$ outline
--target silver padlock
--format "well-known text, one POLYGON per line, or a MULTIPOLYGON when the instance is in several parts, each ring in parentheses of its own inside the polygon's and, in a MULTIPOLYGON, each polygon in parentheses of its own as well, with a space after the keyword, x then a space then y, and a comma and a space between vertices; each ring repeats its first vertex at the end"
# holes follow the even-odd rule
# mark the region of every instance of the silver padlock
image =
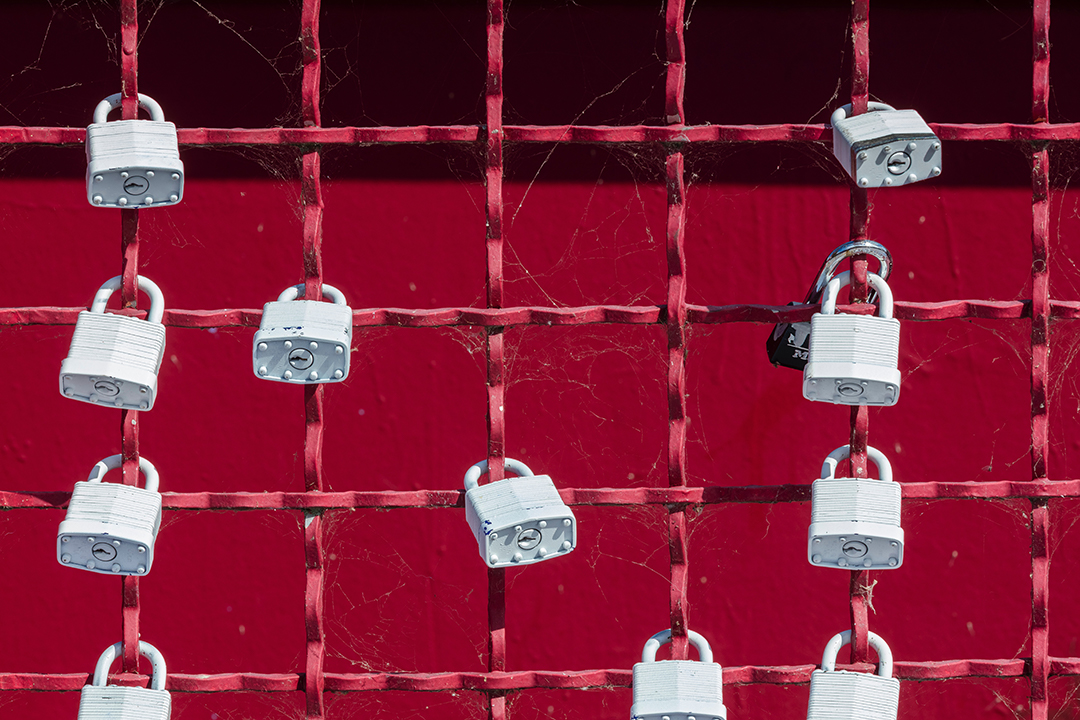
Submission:
POLYGON ((537 476, 522 462, 506 457, 505 468, 519 476, 480 486, 477 481, 487 472, 487 460, 471 466, 464 477, 466 519, 477 540, 480 554, 488 566, 492 568, 531 564, 567 554, 576 547, 576 519, 572 511, 563 501, 549 476, 537 476))
POLYGON ((300 384, 339 382, 348 378, 352 332, 352 311, 341 292, 332 286, 323 283, 322 294, 331 299, 332 303, 297 299, 305 285, 293 286, 282 292, 276 302, 265 303, 259 330, 253 340, 253 370, 256 376, 263 379, 300 384))
POLYGON ((896 404, 900 393, 901 376, 898 367, 900 324, 893 316, 893 295, 887 283, 876 274, 867 273, 868 281, 879 294, 879 317, 836 313, 838 291, 850 282, 850 272, 846 271, 831 279, 826 288, 820 312, 812 316, 808 361, 804 369, 803 395, 806 399, 848 405, 890 406, 896 404))
POLYGON ((107 472, 122 467, 122 455, 117 454, 98 462, 91 471, 87 481, 76 482, 65 518, 59 525, 57 539, 57 559, 62 565, 104 574, 145 576, 152 567, 154 544, 159 530, 162 513, 162 495, 158 492, 159 478, 156 468, 144 457, 139 457, 139 468, 145 478, 145 488, 101 481, 107 472))
POLYGON ((900 681, 892 676, 893 661, 891 651, 885 641, 873 632, 868 632, 868 643, 877 652, 879 661, 877 675, 835 669, 837 655, 841 647, 851 642, 851 630, 832 636, 825 649, 820 670, 816 670, 811 674, 810 693, 807 720, 897 720, 900 681))
POLYGON ((171 716, 171 695, 165 688, 167 673, 165 661, 159 650, 147 642, 139 641, 139 652, 151 662, 152 672, 149 688, 107 685, 109 670, 116 658, 122 654, 124 644, 119 642, 107 648, 98 659, 91 684, 82 687, 78 716, 78 720, 169 720, 171 716))
POLYGON ((87 177, 87 201, 98 207, 123 208, 139 208, 160 207, 177 204, 183 197, 184 166, 179 156, 177 132, 174 123, 166 122, 160 105, 147 95, 138 94, 138 104, 150 113, 151 120, 138 119, 107 122, 108 113, 121 105, 121 94, 117 93, 101 101, 94 110, 93 122, 86 130, 87 177))
POLYGON ((904 555, 904 532, 901 526, 901 488, 892 478, 891 464, 881 450, 867 446, 867 456, 878 468, 879 479, 835 478, 837 463, 850 457, 850 447, 846 445, 833 451, 824 461, 820 478, 814 481, 812 487, 812 513, 808 536, 808 559, 812 565, 845 569, 894 569, 902 566, 904 555))
POLYGON ((884 103, 868 102, 868 112, 849 118, 852 106, 848 104, 834 111, 831 118, 833 134, 833 153, 850 176, 862 187, 883 187, 905 185, 941 175, 941 141, 915 110, 898 110, 884 103))
POLYGON ((671 629, 658 632, 646 642, 642 654, 642 661, 633 666, 633 705, 631 711, 631 720, 726 720, 727 711, 723 703, 723 683, 721 666, 713 661, 712 651, 704 637, 693 631, 687 631, 688 640, 698 651, 699 661, 683 660, 655 660, 659 647, 671 641, 671 629))
POLYGON ((157 379, 165 347, 165 328, 162 323, 164 304, 162 293, 156 284, 140 275, 137 286, 151 298, 151 305, 145 321, 133 317, 104 313, 110 296, 121 286, 121 276, 116 276, 103 284, 96 294, 90 310, 79 312, 68 355, 61 365, 59 388, 65 397, 80 401, 132 410, 151 410, 156 399, 157 379))

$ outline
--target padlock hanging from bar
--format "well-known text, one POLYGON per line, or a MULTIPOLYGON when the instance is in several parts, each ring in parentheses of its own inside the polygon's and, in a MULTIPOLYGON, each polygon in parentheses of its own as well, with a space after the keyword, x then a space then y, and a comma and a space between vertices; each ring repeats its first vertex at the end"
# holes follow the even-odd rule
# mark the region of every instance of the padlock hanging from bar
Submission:
POLYGON ((851 630, 834 635, 827 644, 823 654, 821 668, 811 673, 810 692, 807 720, 897 720, 900 681, 892 676, 893 659, 891 651, 885 641, 873 632, 868 632, 868 643, 878 654, 878 665, 877 674, 864 673, 835 669, 837 655, 841 647, 851 642, 851 630))
POLYGON ((62 363, 59 378, 59 388, 62 395, 74 400, 129 410, 151 410, 156 400, 157 378, 165 347, 165 328, 162 322, 164 307, 163 295, 156 284, 144 276, 138 277, 138 287, 150 297, 151 303, 146 320, 104 312, 110 297, 121 285, 121 276, 116 276, 105 282, 96 293, 90 310, 79 312, 68 355, 62 363))
POLYGON ((837 109, 831 116, 834 155, 851 178, 862 188, 899 186, 933 178, 941 174, 941 141, 915 110, 897 110, 888 104, 870 101, 867 112, 856 116, 849 116, 853 107, 849 104, 837 109))
POLYGON ((848 405, 892 406, 898 401, 901 377, 898 367, 900 324, 893 316, 893 295, 886 281, 874 273, 867 273, 868 282, 878 292, 879 316, 870 316, 836 313, 838 291, 850 282, 850 271, 845 271, 832 278, 826 287, 820 313, 812 315, 808 361, 804 369, 803 396, 809 400, 848 405))
POLYGON ((838 462, 850 457, 850 446, 844 445, 829 454, 822 465, 821 478, 813 481, 811 521, 808 531, 807 557, 810 563, 816 566, 850 570, 859 569, 885 570, 898 568, 903 564, 905 535, 901 523, 901 486, 892 480, 892 468, 886 456, 878 449, 868 446, 866 450, 869 459, 876 465, 880 479, 835 477, 838 462))
POLYGON ((633 702, 630 720, 726 720, 727 710, 723 703, 723 682, 721 665, 714 662, 711 648, 703 636, 693 631, 687 631, 688 640, 698 651, 699 661, 685 660, 656 660, 657 649, 671 641, 672 633, 670 629, 655 633, 643 647, 642 660, 633 666, 633 702))
POLYGON ((144 641, 139 641, 139 653, 151 661, 152 673, 149 687, 107 685, 109 670, 115 660, 123 654, 123 643, 119 642, 107 648, 98 659, 91 683, 82 687, 77 720, 171 720, 171 695, 165 688, 167 675, 166 663, 159 649, 144 641))
POLYGON ((352 311, 340 290, 328 284, 322 284, 322 294, 333 302, 325 302, 297 299, 304 290, 304 285, 292 286, 283 291, 275 302, 265 303, 259 329, 253 339, 253 373, 261 379, 298 384, 310 384, 340 382, 348 378, 352 332, 352 311))
POLYGON ((117 93, 101 101, 94 110, 93 123, 86 129, 87 183, 87 199, 93 206, 113 208, 140 208, 163 207, 179 203, 183 197, 184 167, 179 155, 176 127, 173 123, 165 121, 161 106, 148 95, 138 94, 138 105, 151 114, 151 120, 134 119, 107 122, 108 114, 121 105, 122 95, 117 93))
POLYGON ((488 566, 493 568, 532 564, 570 553, 576 546, 576 519, 572 510, 563 502, 549 475, 535 476, 530 468, 518 460, 505 458, 505 468, 519 476, 481 485, 477 482, 489 467, 486 460, 471 466, 464 477, 466 519, 477 541, 480 554, 488 566))
POLYGON ((159 491, 159 475, 153 464, 141 455, 139 459, 139 468, 145 478, 145 488, 103 481, 108 471, 122 468, 122 455, 117 454, 99 461, 91 471, 87 481, 75 482, 65 519, 59 524, 56 545, 58 563, 66 566, 103 574, 144 576, 152 568, 154 547, 162 516, 162 497, 159 491))

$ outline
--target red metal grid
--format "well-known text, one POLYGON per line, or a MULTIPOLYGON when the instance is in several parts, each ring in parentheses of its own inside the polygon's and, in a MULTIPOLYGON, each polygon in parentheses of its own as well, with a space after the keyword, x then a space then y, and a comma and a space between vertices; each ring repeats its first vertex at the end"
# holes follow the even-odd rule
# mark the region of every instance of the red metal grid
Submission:
MULTIPOLYGON (((698 505, 740 502, 775 503, 808 500, 808 486, 687 488, 686 466, 686 329, 693 324, 806 320, 815 309, 757 305, 699 306, 685 303, 685 174, 683 150, 688 143, 822 142, 830 137, 825 125, 693 126, 685 125, 685 1, 668 0, 664 15, 667 69, 665 103, 667 127, 503 126, 503 1, 487 0, 486 118, 484 126, 320 128, 319 0, 304 0, 299 23, 304 63, 300 97, 304 128, 180 129, 182 145, 268 144, 304 147, 301 176, 304 297, 320 299, 323 280, 320 151, 309 146, 367 143, 482 143, 486 160, 486 308, 364 309, 354 312, 355 327, 389 326, 423 328, 464 325, 486 327, 488 481, 502 479, 505 453, 504 329, 521 325, 662 324, 667 328, 668 488, 562 489, 561 494, 570 505, 664 505, 669 509, 670 601, 673 658, 687 658, 687 510, 698 505), (503 307, 503 145, 508 142, 663 143, 667 150, 667 299, 664 307, 593 306, 576 308, 503 307)), ((1049 124, 1049 0, 1034 0, 1033 12, 1032 124, 932 124, 945 140, 1022 142, 1030 145, 1032 180, 1032 298, 1026 301, 955 300, 935 303, 897 302, 896 318, 929 321, 957 318, 1000 320, 1031 319, 1031 482, 904 483, 905 498, 1026 498, 1031 500, 1032 658, 895 663, 896 677, 912 680, 982 677, 1029 677, 1033 720, 1048 718, 1047 686, 1050 675, 1080 675, 1080 659, 1049 657, 1047 612, 1049 519, 1047 497, 1080 497, 1080 480, 1050 480, 1047 393, 1050 318, 1080 319, 1080 303, 1051 300, 1049 289, 1049 143, 1080 139, 1080 124, 1049 124)), ((325 492, 322 464, 324 385, 305 388, 304 493, 163 493, 169 510, 304 509, 306 654, 303 674, 170 674, 169 689, 182 692, 259 691, 305 691, 308 718, 325 717, 324 693, 373 690, 479 690, 487 693, 490 718, 506 718, 506 693, 527 688, 629 687, 630 670, 507 672, 505 572, 489 570, 487 673, 324 673, 323 511, 344 508, 463 507, 463 491, 325 492)), ((854 0, 851 19, 851 100, 854 113, 865 112, 869 94, 869 0, 854 0)), ((121 0, 120 52, 124 118, 136 117, 138 25, 135 0, 121 0)), ((139 580, 122 580, 123 671, 114 682, 147 684, 138 673, 139 580)), ((852 572, 848 599, 853 633, 851 663, 867 670, 867 607, 873 581, 867 571, 852 572)), ((135 315, 139 258, 138 210, 121 210, 122 306, 135 315)), ((166 326, 200 328, 259 325, 258 309, 169 310, 165 314, 166 326)), ((726 667, 724 683, 807 684, 814 665, 726 667)), ((87 674, 0 673, 0 690, 79 690, 87 681, 87 674)), ((0 127, 0 144, 79 144, 86 133, 80 128, 0 127)), ((0 308, 0 325, 72 325, 80 308, 0 308)), ((124 483, 138 481, 139 413, 121 412, 124 483)), ((71 493, 0 491, 0 509, 63 508, 71 493)), ((866 476, 867 408, 853 408, 851 418, 852 469, 857 476, 866 476)), ((866 238, 871 215, 866 190, 851 188, 850 238, 866 238)), ((852 261, 854 311, 868 312, 865 257, 852 261)))

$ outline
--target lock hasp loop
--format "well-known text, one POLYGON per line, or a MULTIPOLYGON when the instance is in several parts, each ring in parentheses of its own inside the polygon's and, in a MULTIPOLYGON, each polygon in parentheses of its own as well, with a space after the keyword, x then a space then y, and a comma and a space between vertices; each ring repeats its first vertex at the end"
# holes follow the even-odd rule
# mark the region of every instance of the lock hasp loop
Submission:
MULTIPOLYGON (((884 279, 875 273, 867 273, 867 280, 879 296, 879 317, 889 319, 893 318, 893 296, 890 288, 884 279)), ((835 314, 836 310, 837 297, 841 288, 850 284, 850 271, 846 271, 836 275, 827 284, 822 301, 821 313, 826 315, 835 314)))
MULTIPOLYGON (((88 478, 87 482, 102 482, 103 477, 111 470, 119 469, 122 465, 123 458, 121 454, 117 454, 108 457, 98 462, 91 471, 88 478)), ((151 492, 157 492, 159 484, 159 474, 154 466, 146 457, 140 456, 139 461, 139 468, 145 478, 145 489, 151 492)))
MULTIPOLYGON (((893 659, 891 650, 885 641, 875 633, 868 631, 868 644, 877 652, 879 660, 877 674, 878 676, 892 678, 893 659)), ((823 655, 821 667, 824 672, 835 672, 836 659, 840 649, 851 642, 851 630, 847 630, 833 636, 826 645, 823 655)))
MULTIPOLYGON (((464 478, 464 486, 467 491, 478 487, 478 481, 488 471, 488 461, 484 460, 475 464, 468 469, 464 478)), ((525 463, 508 457, 504 459, 504 467, 515 474, 520 477, 528 477, 535 476, 533 472, 525 463)))
MULTIPOLYGON (((348 305, 343 293, 335 287, 328 284, 322 284, 322 294, 331 299, 334 304, 341 305, 348 305)), ((277 298, 277 302, 285 302, 297 300, 302 295, 304 288, 304 284, 300 284, 285 289, 277 298)))
MULTIPOLYGON (((145 276, 138 276, 138 287, 151 299, 151 304, 146 321, 161 324, 163 318, 164 306, 163 295, 158 285, 145 276)), ((105 282, 96 293, 89 312, 103 314, 109 300, 114 292, 121 287, 122 277, 118 275, 105 282)))
MULTIPOLYGON (((157 691, 164 691, 166 682, 166 663, 160 651, 152 645, 144 641, 139 641, 139 653, 150 661, 152 668, 151 689, 157 691)), ((99 658, 95 667, 92 685, 105 687, 107 681, 109 669, 122 652, 123 648, 123 642, 118 642, 106 648, 99 658)))
MULTIPOLYGON (((110 112, 120 107, 122 98, 121 92, 111 95, 99 102, 94 111, 93 120, 95 124, 105 123, 110 112)), ((138 104, 151 115, 151 120, 155 122, 165 122, 165 117, 162 108, 154 99, 147 95, 140 93, 138 97, 138 104)))
MULTIPOLYGON (((845 445, 837 448, 828 455, 823 463, 821 471, 821 479, 833 479, 839 462, 850 457, 850 445, 845 445)), ((878 467, 879 479, 886 482, 892 481, 893 476, 891 464, 883 452, 868 445, 866 449, 868 458, 878 467)))
MULTIPOLYGON (((670 629, 666 629, 655 634, 646 641, 642 653, 642 662, 655 662, 657 652, 662 645, 667 644, 672 641, 672 633, 670 629)), ((710 645, 702 635, 694 631, 687 630, 687 636, 691 644, 697 649, 700 662, 705 663, 713 663, 713 656, 710 645)))
MULTIPOLYGON (((850 103, 842 106, 833 112, 830 119, 831 126, 835 126, 839 122, 847 118, 852 109, 852 105, 850 103)), ((885 103, 873 101, 868 102, 867 112, 882 111, 896 111, 894 107, 885 103)))

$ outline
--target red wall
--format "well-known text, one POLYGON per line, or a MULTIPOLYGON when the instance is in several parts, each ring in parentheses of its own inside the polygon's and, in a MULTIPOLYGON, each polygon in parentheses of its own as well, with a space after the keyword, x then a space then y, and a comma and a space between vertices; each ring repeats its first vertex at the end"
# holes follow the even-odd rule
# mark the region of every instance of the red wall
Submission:
MULTIPOLYGON (((509 147, 505 305, 663 305, 667 296, 662 155, 655 148, 509 147)), ((334 148, 325 154, 324 273, 355 308, 480 306, 484 304, 484 191, 475 147, 334 148)), ((327 672, 485 670, 486 573, 460 509, 329 512, 327 587, 327 672)), ((663 326, 508 327, 506 451, 565 488, 666 486, 666 338, 663 326)), ((303 671, 304 567, 301 512, 170 512, 165 514, 152 573, 141 584, 141 635, 163 651, 172 672, 303 671)), ((486 456, 484 347, 481 329, 356 328, 350 378, 326 390, 325 470, 332 490, 459 488, 466 467, 486 456)), ((826 253, 847 239, 848 189, 826 146, 695 147, 688 149, 687 301, 705 305, 799 301, 826 253)), ((905 504, 906 558, 902 569, 875 575, 871 628, 889 642, 897 660, 1030 657, 1030 502, 910 499, 905 504)), ((870 411, 870 443, 888 453, 899 482, 1030 480, 1029 321, 903 322, 900 404, 870 411)), ((303 277, 295 150, 185 148, 188 181, 182 205, 141 213, 141 272, 159 284, 171 309, 257 308, 303 277)), ((141 418, 140 450, 158 466, 164 492, 303 490, 303 392, 254 378, 250 369, 252 328, 169 329, 156 407, 141 418)), ((710 505, 691 515, 689 617, 724 666, 816 664, 827 638, 848 626, 848 573, 809 567, 804 556, 809 503, 710 505)), ((509 669, 629 668, 669 616, 666 510, 579 506, 580 546, 567 558, 508 572, 507 640, 509 669)), ((893 251, 895 297, 907 301, 1030 298, 1031 190, 1021 146, 954 142, 940 180, 872 194, 871 236, 893 251)), ((738 323, 692 326, 688 340, 689 480, 695 486, 809 484, 827 453, 848 439, 848 409, 802 400, 799 373, 767 364, 762 345, 772 326, 738 323)), ((324 124, 479 123, 483 107, 483 12, 481 4, 330 4, 323 13, 324 124)), ((514 4, 507 11, 507 122, 658 123, 664 97, 657 4, 514 4)), ((296 123, 296 7, 236 2, 144 8, 139 83, 179 126, 252 127, 296 123)), ((845 32, 848 8, 823 4, 694 7, 687 32, 689 122, 821 122, 846 90, 845 32)), ((941 122, 1028 121, 1031 39, 1022 4, 882 5, 874 11, 873 95, 941 122), (904 21, 924 29, 905 47, 889 40, 904 21)), ((82 148, 18 148, 0 163, 0 230, 9 252, 0 306, 86 306, 102 281, 119 272, 119 214, 85 203, 82 148)), ((0 540, 10 561, 0 580, 6 623, 0 672, 88 673, 101 649, 120 639, 120 581, 59 567, 53 555, 62 510, 16 510, 0 514, 0 540)), ((71 326, 8 326, 0 331, 10 376, 0 437, 4 490, 67 491, 100 459, 119 451, 119 412, 65 400, 55 389, 71 326)), ((85 126, 94 102, 119 88, 108 9, 22 6, 0 10, 16 28, 5 65, 14 78, 0 92, 8 124, 85 126)), ((902 684, 901 717, 1024 717, 1027 706, 1025 679, 977 679, 902 684)), ((1051 655, 1077 656, 1080 502, 1052 499, 1051 655)), ((1080 463, 1077 386, 1070 373, 1080 334, 1066 320, 1052 326, 1050 477, 1073 478, 1080 463)), ((328 697, 329 717, 480 717, 480 694, 391 692, 328 697)), ((1080 197, 1067 187, 1077 159, 1072 149, 1054 154, 1051 283, 1055 299, 1080 300, 1080 271, 1071 259, 1080 197)), ((630 690, 528 691, 512 696, 511 717, 627 717, 630 690)), ((303 694, 174 694, 174 718, 302 717, 303 694)), ((807 686, 726 687, 729 718, 803 716, 807 686)), ((3 692, 0 711, 11 717, 72 717, 78 694, 3 692)), ((1079 13, 1055 9, 1055 67, 1067 67, 1079 13)), ((1080 114, 1069 77, 1054 75, 1059 121, 1080 114)), ((1072 678, 1052 683, 1061 717, 1075 716, 1072 678)))

